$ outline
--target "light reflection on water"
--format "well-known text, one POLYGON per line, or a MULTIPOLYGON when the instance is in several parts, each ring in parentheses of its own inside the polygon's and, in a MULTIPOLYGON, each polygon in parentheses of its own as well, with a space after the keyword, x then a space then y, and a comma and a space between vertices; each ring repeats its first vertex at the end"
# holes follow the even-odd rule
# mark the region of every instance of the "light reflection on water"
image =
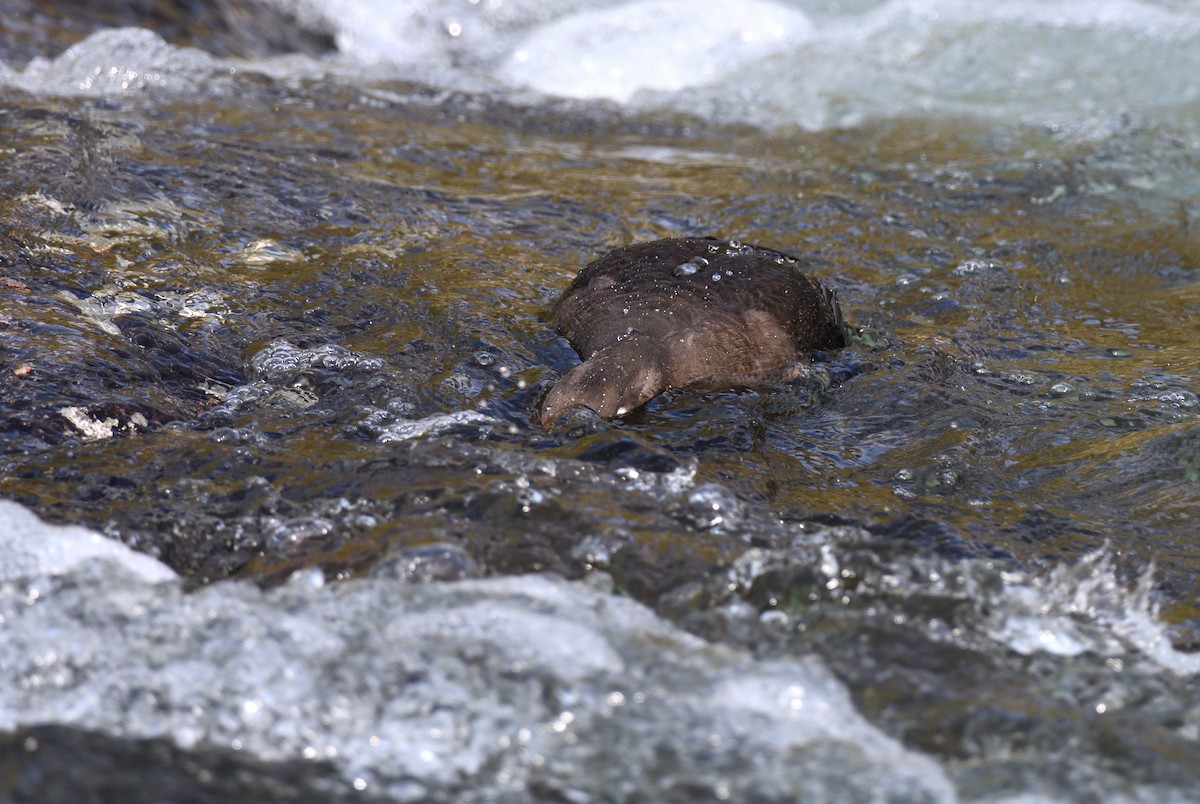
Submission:
MULTIPOLYGON (((1190 319, 1197 306, 1187 278, 1190 242, 1177 226, 1121 195, 1069 191, 1046 204, 1042 188, 1065 177, 1084 185, 1069 161, 1016 162, 983 131, 921 123, 835 134, 743 135, 726 141, 620 134, 613 144, 585 133, 550 137, 490 124, 411 120, 402 109, 353 106, 353 97, 262 109, 175 105, 156 110, 172 127, 141 121, 141 112, 56 101, 50 124, 15 109, 14 141, 52 153, 82 130, 91 149, 87 159, 57 156, 79 181, 47 185, 37 205, 26 194, 9 194, 4 214, 45 245, 29 249, 31 263, 75 264, 74 295, 135 294, 143 313, 211 341, 223 358, 252 354, 274 337, 330 343, 387 361, 415 414, 491 404, 537 442, 522 405, 575 358, 544 326, 546 306, 579 267, 608 247, 641 238, 698 232, 722 234, 792 250, 840 292, 847 320, 863 334, 823 366, 826 382, 767 393, 675 392, 619 426, 652 448, 701 457, 699 475, 771 505, 883 524, 916 506, 973 538, 1031 560, 1088 550, 1097 533, 1181 573, 1195 566, 1194 543, 1183 533, 1165 557, 1146 539, 1192 505, 1186 453, 1177 466, 1149 468, 1145 449, 1178 451, 1196 413, 1190 319), (201 285, 213 301, 184 319, 161 300, 201 285), (133 203, 147 205, 140 230, 114 226, 133 203), (1052 530, 1021 523, 1033 512, 1070 525, 1052 530), (480 349, 494 356, 499 366, 464 365, 480 349), (220 149, 204 143, 212 130, 222 131, 220 149), (288 258, 264 260, 263 242, 288 258), (664 148, 699 158, 664 160, 664 148), (1176 493, 1150 492, 1174 477, 1176 493), (1092 486, 1122 489, 1095 498, 1092 486)), ((8 479, 8 493, 44 493, 8 479)), ((1021 146, 1053 142, 1025 132, 1021 146)), ((8 176, 12 186, 24 181, 19 164, 8 176)))

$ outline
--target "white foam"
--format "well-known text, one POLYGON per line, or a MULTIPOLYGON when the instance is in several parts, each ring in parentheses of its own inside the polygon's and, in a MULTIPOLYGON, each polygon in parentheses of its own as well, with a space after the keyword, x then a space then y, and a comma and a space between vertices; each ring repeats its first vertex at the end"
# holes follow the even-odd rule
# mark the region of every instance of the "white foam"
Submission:
POLYGON ((37 58, 30 62, 22 73, 16 74, 18 84, 29 91, 71 95, 107 95, 136 93, 152 88, 187 91, 195 88, 217 69, 219 61, 199 50, 172 46, 152 31, 140 28, 99 30, 53 59, 37 58))
POLYGON ((1076 563, 1057 567, 1045 578, 1012 577, 1006 585, 1004 596, 990 618, 991 636, 1024 655, 1041 652, 1070 658, 1088 652, 1111 657, 1143 657, 1176 675, 1191 676, 1200 673, 1200 654, 1181 652, 1175 649, 1151 596, 1153 568, 1147 568, 1134 588, 1128 590, 1119 579, 1109 550, 1101 549, 1086 556, 1076 563))
POLYGON ((45 524, 32 512, 14 501, 0 500, 0 581, 66 574, 86 564, 98 561, 111 562, 145 582, 154 583, 172 579, 177 576, 171 569, 151 557, 133 550, 121 543, 79 526, 45 524))
POLYGON ((674 92, 712 82, 789 47, 796 47, 812 34, 812 25, 803 13, 760 0, 642 0, 609 8, 572 14, 537 28, 517 46, 499 73, 515 84, 531 87, 543 93, 574 98, 606 98, 624 103, 643 90, 674 92))
POLYGON ((468 789, 489 799, 522 798, 531 789, 598 796, 618 788, 670 799, 674 780, 661 776, 663 755, 674 756, 690 790, 706 787, 745 800, 774 789, 821 801, 834 795, 865 800, 870 791, 887 790, 900 800, 952 801, 954 789, 935 761, 907 750, 862 719, 843 688, 815 659, 759 661, 744 652, 711 645, 677 629, 635 602, 555 578, 533 576, 415 585, 379 579, 324 585, 305 572, 280 589, 265 592, 246 582, 222 582, 186 595, 178 583, 155 586, 115 574, 80 571, 68 577, 42 579, 32 600, 26 583, 0 583, 0 731, 50 722, 137 738, 166 738, 184 747, 231 746, 267 761, 325 760, 368 793, 405 800, 449 799, 468 789))
POLYGON ((1102 130, 1107 120, 1131 114, 1198 127, 1200 116, 1200 5, 1129 0, 1010 0, 992 3, 963 3, 956 0, 892 0, 824 6, 796 0, 639 0, 588 4, 573 0, 521 3, 498 0, 330 0, 274 0, 312 26, 333 31, 341 57, 316 59, 296 55, 255 60, 219 59, 193 49, 173 47, 148 30, 126 29, 97 32, 54 59, 34 59, 23 72, 0 67, 0 83, 52 94, 121 95, 156 89, 182 92, 219 91, 231 74, 252 69, 284 80, 317 77, 332 72, 349 81, 414 80, 448 88, 534 99, 536 94, 615 101, 638 108, 687 112, 721 123, 822 128, 856 125, 869 119, 948 115, 1102 130))
POLYGON ((570 98, 607 99, 634 106, 692 112, 715 120, 773 127, 797 124, 813 128, 853 125, 870 118, 951 114, 994 119, 1071 124, 1129 112, 1183 117, 1194 124, 1200 88, 1192 77, 1200 72, 1200 6, 1118 0, 1008 0, 992 3, 963 3, 956 0, 902 0, 843 4, 844 10, 831 10, 796 0, 643 0, 582 4, 574 0, 549 0, 535 5, 485 0, 469 3, 439 0, 390 3, 377 0, 339 0, 323 11, 345 55, 359 65, 399 65, 439 84, 479 87, 478 80, 570 98))

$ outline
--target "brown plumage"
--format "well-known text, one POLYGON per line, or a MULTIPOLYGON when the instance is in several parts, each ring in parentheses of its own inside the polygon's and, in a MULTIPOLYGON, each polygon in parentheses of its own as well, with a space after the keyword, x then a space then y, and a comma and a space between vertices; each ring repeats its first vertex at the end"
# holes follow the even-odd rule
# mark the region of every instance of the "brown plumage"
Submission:
POLYGON ((699 385, 713 388, 761 387, 804 375, 811 351, 844 346, 842 315, 834 293, 797 269, 797 259, 777 251, 709 238, 678 238, 631 245, 613 251, 585 267, 552 307, 552 322, 584 361, 565 374, 543 399, 539 419, 546 428, 571 408, 586 407, 607 419, 630 412, 665 390, 699 385))

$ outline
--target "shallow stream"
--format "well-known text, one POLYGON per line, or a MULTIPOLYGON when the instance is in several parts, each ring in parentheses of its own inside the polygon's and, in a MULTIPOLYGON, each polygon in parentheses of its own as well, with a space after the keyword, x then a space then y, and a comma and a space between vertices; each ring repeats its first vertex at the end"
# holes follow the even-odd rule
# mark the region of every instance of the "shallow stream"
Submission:
POLYGON ((2 0, 0 55, 0 499, 0 792, 17 800, 97 801, 116 790, 148 800, 470 800, 1189 801, 1200 783, 1200 350, 1200 13, 1183 3, 998 3, 967 12, 944 2, 539 3, 457 2, 218 5, 196 18, 165 2, 135 13, 2 0), (709 234, 789 251, 840 295, 851 346, 817 361, 815 377, 766 391, 675 391, 610 424, 582 414, 547 432, 533 415, 542 392, 578 359, 546 323, 549 304, 587 261, 630 241, 709 234))

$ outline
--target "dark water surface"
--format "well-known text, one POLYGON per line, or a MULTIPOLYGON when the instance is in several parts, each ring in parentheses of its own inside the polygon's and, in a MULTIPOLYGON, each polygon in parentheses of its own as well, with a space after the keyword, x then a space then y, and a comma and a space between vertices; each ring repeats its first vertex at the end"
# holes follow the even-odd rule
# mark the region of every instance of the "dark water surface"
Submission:
MULTIPOLYGON (((241 75, 188 98, 159 93, 100 99, 0 94, 0 494, 55 522, 83 523, 163 560, 197 586, 234 576, 274 585, 299 568, 321 566, 329 580, 371 576, 432 580, 549 571, 573 578, 603 569, 624 592, 700 635, 772 656, 817 652, 871 720, 908 745, 946 762, 963 798, 1119 788, 1133 799, 1194 791, 1199 763, 1196 676, 1131 675, 1089 652, 1057 655, 981 646, 970 630, 1004 607, 1002 590, 1012 572, 1060 589, 1065 573, 1130 589, 1153 564, 1153 587, 1129 600, 1159 607, 1177 651, 1200 649, 1200 408, 1196 341, 1200 291, 1195 210, 1153 184, 1196 158, 1173 132, 1131 119, 1105 135, 946 120, 898 120, 821 133, 723 128, 680 117, 626 117, 601 107, 529 107, 398 83, 357 87, 241 75), (853 343, 818 363, 820 379, 762 392, 674 391, 610 425, 581 416, 549 433, 533 422, 539 394, 577 359, 545 324, 547 307, 580 267, 608 249, 640 239, 709 233, 793 252, 839 294, 853 343), (1101 724, 1093 699, 1118 688, 1127 704, 1101 724), (1104 546, 1116 559, 1111 578, 1078 560, 1104 546)), ((80 739, 49 730, 34 735, 52 746, 80 739)))
MULTIPOLYGON (((476 496, 522 472, 463 473, 479 444, 498 455, 584 458, 584 465, 666 471, 679 466, 785 518, 825 518, 920 531, 971 554, 1013 555, 1026 565, 1078 556, 1107 542, 1141 566, 1155 559, 1180 617, 1195 616, 1197 544, 1189 526, 1197 493, 1194 245, 1185 222, 1161 219, 1125 191, 1090 193, 1075 176, 1095 152, 1047 163, 1013 155, 1040 145, 1038 131, 999 137, 958 124, 902 123, 836 134, 689 136, 687 128, 654 121, 593 133, 582 123, 472 101, 314 87, 279 98, 268 87, 236 104, 10 100, 3 117, 13 152, 4 180, 5 343, 11 377, 6 383, 6 494, 60 519, 106 527, 146 549, 169 550, 182 533, 222 523, 240 556, 213 556, 215 567, 174 560, 201 579, 219 578, 259 555, 268 524, 330 513, 321 506, 362 507, 386 523, 333 538, 351 555, 368 559, 389 541, 440 537, 476 496), (638 239, 710 232, 791 250, 840 292, 855 343, 822 365, 829 382, 764 392, 674 392, 622 421, 580 438, 541 432, 529 419, 539 391, 576 358, 544 324, 547 306, 579 267, 609 248, 638 239), (382 445, 374 439, 391 424, 454 411, 475 411, 447 439, 382 445), (136 436, 93 441, 58 410, 66 404, 116 425, 97 432, 136 436), (419 535, 393 521, 411 509, 426 520, 419 535), (447 478, 430 472, 424 450, 451 462, 447 478)), ((555 531, 571 530, 572 515, 623 521, 621 497, 592 506, 570 491, 553 500, 555 531)), ((691 554, 696 535, 685 527, 651 551, 691 554)), ((740 550, 743 538, 734 531, 709 548, 740 550)), ((488 509, 489 529, 517 514, 488 509)), ((1159 133, 1138 131, 1131 138, 1152 148, 1159 133)))

